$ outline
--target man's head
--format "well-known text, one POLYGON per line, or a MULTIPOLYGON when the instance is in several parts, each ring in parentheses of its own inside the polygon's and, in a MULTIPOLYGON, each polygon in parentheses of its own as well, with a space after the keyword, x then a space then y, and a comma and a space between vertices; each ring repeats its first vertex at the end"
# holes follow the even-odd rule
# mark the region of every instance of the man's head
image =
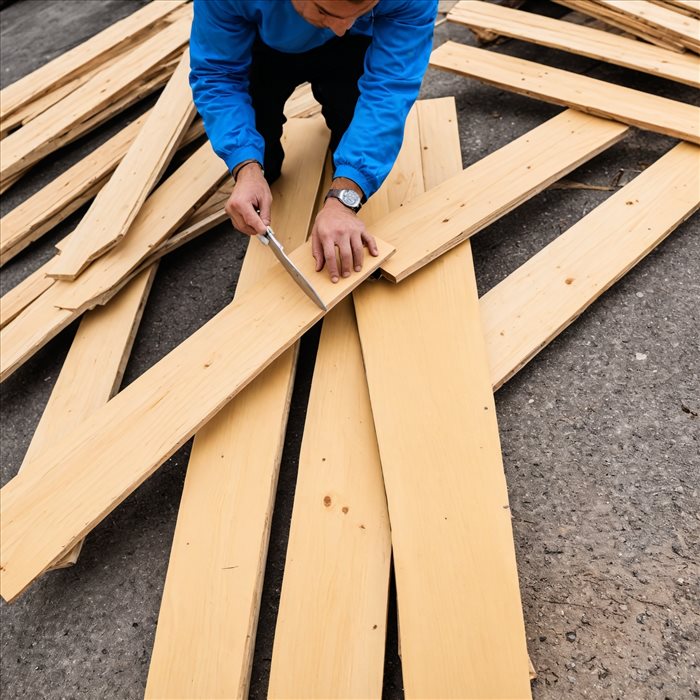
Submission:
POLYGON ((291 0, 292 4, 298 13, 309 23, 320 28, 328 28, 338 36, 344 35, 358 18, 366 13, 377 4, 379 0, 291 0))

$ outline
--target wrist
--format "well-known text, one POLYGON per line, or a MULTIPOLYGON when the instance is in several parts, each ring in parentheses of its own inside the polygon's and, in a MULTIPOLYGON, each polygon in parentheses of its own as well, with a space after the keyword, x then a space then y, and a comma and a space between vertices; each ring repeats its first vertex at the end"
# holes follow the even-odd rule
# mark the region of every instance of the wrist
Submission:
POLYGON ((366 199, 363 191, 359 185, 351 179, 344 177, 335 177, 332 181, 330 189, 339 189, 337 190, 350 189, 357 193, 360 197, 362 202, 366 201, 366 199))
POLYGON ((251 176, 264 175, 263 165, 258 161, 254 159, 250 159, 238 164, 232 171, 232 176, 235 184, 239 178, 251 176))

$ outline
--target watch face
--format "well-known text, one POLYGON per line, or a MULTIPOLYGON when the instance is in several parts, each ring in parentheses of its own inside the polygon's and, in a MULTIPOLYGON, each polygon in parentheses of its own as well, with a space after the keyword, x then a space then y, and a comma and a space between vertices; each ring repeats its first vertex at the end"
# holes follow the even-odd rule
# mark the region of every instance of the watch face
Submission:
POLYGON ((361 200, 360 196, 355 191, 351 190, 342 190, 340 193, 340 198, 343 203, 344 204, 349 207, 355 207, 359 205, 361 200))

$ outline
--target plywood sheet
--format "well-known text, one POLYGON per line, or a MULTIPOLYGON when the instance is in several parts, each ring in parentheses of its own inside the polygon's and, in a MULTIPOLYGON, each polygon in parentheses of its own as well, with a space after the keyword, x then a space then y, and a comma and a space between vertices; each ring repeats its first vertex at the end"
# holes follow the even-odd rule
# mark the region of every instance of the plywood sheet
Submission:
MULTIPOLYGON (((466 243, 394 288, 383 282, 356 290, 354 298, 389 508, 397 586, 404 688, 407 698, 530 697, 528 661, 506 487, 470 248, 466 243)), ((437 149, 454 168, 460 168, 458 138, 446 149, 442 140, 445 129, 436 129, 428 118, 422 131, 422 148, 437 149)), ((420 103, 419 109, 439 110, 439 105, 420 103)), ((425 172, 432 178, 435 169, 425 172)))
POLYGON ((502 88, 557 104, 574 107, 588 113, 609 118, 624 123, 700 144, 700 108, 665 98, 616 85, 592 78, 517 58, 451 42, 447 42, 434 51, 431 58, 431 65, 482 81, 502 88))
POLYGON ((186 49, 177 68, 121 161, 105 186, 101 189, 89 209, 72 234, 68 245, 64 246, 49 268, 49 275, 56 279, 73 280, 95 259, 119 243, 127 232, 149 194, 165 170, 196 113, 188 80, 190 67, 189 53, 186 49))
POLYGON ((529 12, 522 11, 477 0, 461 0, 448 15, 449 21, 496 32, 501 35, 533 42, 537 44, 582 55, 680 82, 700 88, 700 58, 689 54, 680 54, 611 33, 529 12))
MULTIPOLYGON (((247 697, 247 693, 273 503, 296 362, 296 347, 290 348, 196 434, 190 459, 166 579, 146 690, 146 698, 182 698, 247 697), (180 602, 186 599, 190 602, 184 609, 180 602)), ((285 126, 284 137, 286 154, 282 177, 273 186, 273 223, 287 249, 294 249, 306 239, 329 137, 321 116, 314 119, 291 119, 285 126)), ((256 241, 251 241, 236 288, 237 295, 254 285, 259 276, 275 265, 273 255, 256 241)))

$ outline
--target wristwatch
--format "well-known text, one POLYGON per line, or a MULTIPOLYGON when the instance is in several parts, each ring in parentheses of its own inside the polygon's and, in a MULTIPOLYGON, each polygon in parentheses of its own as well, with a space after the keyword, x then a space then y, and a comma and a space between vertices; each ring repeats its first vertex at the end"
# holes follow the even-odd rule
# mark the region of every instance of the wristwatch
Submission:
POLYGON ((326 195, 324 201, 330 197, 338 199, 342 204, 356 213, 359 212, 362 205, 362 198, 358 193, 351 189, 330 189, 326 195))

